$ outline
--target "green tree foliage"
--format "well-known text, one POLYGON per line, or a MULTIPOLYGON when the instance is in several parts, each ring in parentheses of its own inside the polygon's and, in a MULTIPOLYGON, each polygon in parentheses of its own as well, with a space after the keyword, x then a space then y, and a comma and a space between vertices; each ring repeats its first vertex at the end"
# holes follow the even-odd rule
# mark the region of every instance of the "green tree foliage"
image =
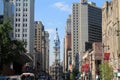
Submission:
POLYGON ((26 43, 22 41, 16 40, 11 40, 10 36, 9 35, 9 34, 12 29, 12 27, 10 23, 10 19, 8 19, 4 21, 3 24, 0 24, 0 44, 1 50, 0 55, 2 64, 8 64, 14 61, 14 59, 15 61, 17 57, 18 58, 20 54, 27 52, 26 51, 24 47, 25 44, 26 46, 26 43))
POLYGON ((72 73, 70 76, 70 78, 71 80, 75 80, 75 77, 76 79, 78 72, 79 74, 79 70, 75 68, 73 68, 72 73))
POLYGON ((113 77, 113 69, 109 64, 108 62, 105 62, 103 63, 99 66, 100 70, 100 74, 102 78, 102 80, 111 80, 113 77))

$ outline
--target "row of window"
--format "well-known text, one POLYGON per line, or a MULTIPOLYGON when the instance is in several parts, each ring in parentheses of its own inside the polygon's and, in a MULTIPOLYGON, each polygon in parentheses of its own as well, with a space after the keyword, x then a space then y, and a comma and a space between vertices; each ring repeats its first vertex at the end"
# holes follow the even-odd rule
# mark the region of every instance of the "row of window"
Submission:
MULTIPOLYGON (((22 4, 20 3, 16 3, 16 6, 20 6, 22 4)), ((28 6, 28 3, 23 3, 23 6, 28 6)))
MULTIPOLYGON (((20 18, 16 18, 16 22, 20 22, 20 18)), ((23 22, 27 22, 27 18, 23 18, 23 22)))
MULTIPOLYGON (((21 8, 16 8, 16 11, 21 11, 21 8)), ((28 11, 28 9, 27 8, 23 8, 23 11, 28 11)))
MULTIPOLYGON (((16 13, 16 17, 20 17, 20 13, 16 13)), ((26 15, 24 12, 23 17, 27 17, 27 13, 26 15)))
MULTIPOLYGON (((20 32, 20 29, 15 29, 15 32, 20 32)), ((23 32, 27 32, 27 29, 23 29, 23 32)))
MULTIPOLYGON (((16 2, 21 1, 21 0, 16 0, 16 2)), ((27 1, 29 0, 22 0, 28 2, 27 1)), ((12 0, 12 1, 13 1, 14 0, 12 0)))
MULTIPOLYGON (((16 27, 20 27, 20 23, 16 23, 15 26, 16 27)), ((27 27, 27 23, 25 23, 24 22, 23 27, 27 27)))
MULTIPOLYGON (((15 34, 15 37, 20 37, 20 34, 15 34)), ((23 34, 23 37, 27 37, 27 34, 23 34)))

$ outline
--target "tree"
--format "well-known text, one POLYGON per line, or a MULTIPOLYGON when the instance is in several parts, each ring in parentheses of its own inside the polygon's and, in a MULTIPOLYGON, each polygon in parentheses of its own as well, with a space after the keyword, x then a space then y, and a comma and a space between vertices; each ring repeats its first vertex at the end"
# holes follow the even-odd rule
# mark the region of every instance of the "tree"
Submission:
POLYGON ((10 20, 8 19, 4 21, 3 24, 0 24, 0 43, 1 53, 0 51, 1 54, 0 55, 2 63, 4 63, 5 59, 4 61, 3 59, 7 58, 6 53, 8 51, 7 48, 8 50, 7 46, 9 45, 10 41, 9 33, 12 29, 11 25, 10 24, 10 20))
POLYGON ((100 70, 100 74, 102 78, 102 80, 111 80, 113 77, 113 69, 109 64, 108 62, 105 62, 103 63, 99 66, 100 70))
POLYGON ((77 76, 77 75, 79 72, 79 70, 75 68, 73 68, 72 73, 71 75, 70 73, 70 79, 73 80, 74 79, 75 80, 77 76))
POLYGON ((18 40, 12 40, 9 35, 9 34, 12 29, 12 27, 10 23, 10 19, 6 19, 8 20, 4 20, 3 24, 0 24, 0 41, 1 53, 0 51, 1 54, 0 55, 2 64, 8 64, 12 62, 17 58, 21 55, 20 54, 27 52, 26 51, 24 47, 25 44, 26 46, 26 43, 22 41, 18 40))

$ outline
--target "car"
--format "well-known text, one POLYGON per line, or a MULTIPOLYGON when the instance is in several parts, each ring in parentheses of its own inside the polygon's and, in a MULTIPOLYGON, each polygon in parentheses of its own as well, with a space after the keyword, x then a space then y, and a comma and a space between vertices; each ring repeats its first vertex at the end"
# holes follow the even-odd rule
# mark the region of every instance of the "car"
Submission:
POLYGON ((37 80, 45 80, 45 76, 39 76, 41 77, 37 80))
POLYGON ((14 75, 12 76, 7 76, 11 79, 8 80, 21 80, 20 77, 20 75, 14 75))
POLYGON ((0 80, 10 80, 10 78, 6 76, 0 76, 0 80))

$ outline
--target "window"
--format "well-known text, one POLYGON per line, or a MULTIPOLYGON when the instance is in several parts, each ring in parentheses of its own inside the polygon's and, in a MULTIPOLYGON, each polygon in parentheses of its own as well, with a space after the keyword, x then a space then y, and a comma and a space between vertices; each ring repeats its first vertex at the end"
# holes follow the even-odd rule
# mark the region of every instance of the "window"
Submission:
POLYGON ((15 37, 17 37, 17 34, 15 34, 15 37))
POLYGON ((17 27, 17 24, 15 24, 15 27, 17 27))
POLYGON ((27 34, 25 34, 25 37, 27 37, 27 34))
POLYGON ((17 29, 15 29, 15 32, 17 32, 17 29))
POLYGON ((20 24, 18 24, 18 27, 20 27, 20 24))
POLYGON ((20 34, 18 34, 18 37, 20 37, 20 34))
POLYGON ((20 32, 20 29, 18 29, 18 32, 20 32))

